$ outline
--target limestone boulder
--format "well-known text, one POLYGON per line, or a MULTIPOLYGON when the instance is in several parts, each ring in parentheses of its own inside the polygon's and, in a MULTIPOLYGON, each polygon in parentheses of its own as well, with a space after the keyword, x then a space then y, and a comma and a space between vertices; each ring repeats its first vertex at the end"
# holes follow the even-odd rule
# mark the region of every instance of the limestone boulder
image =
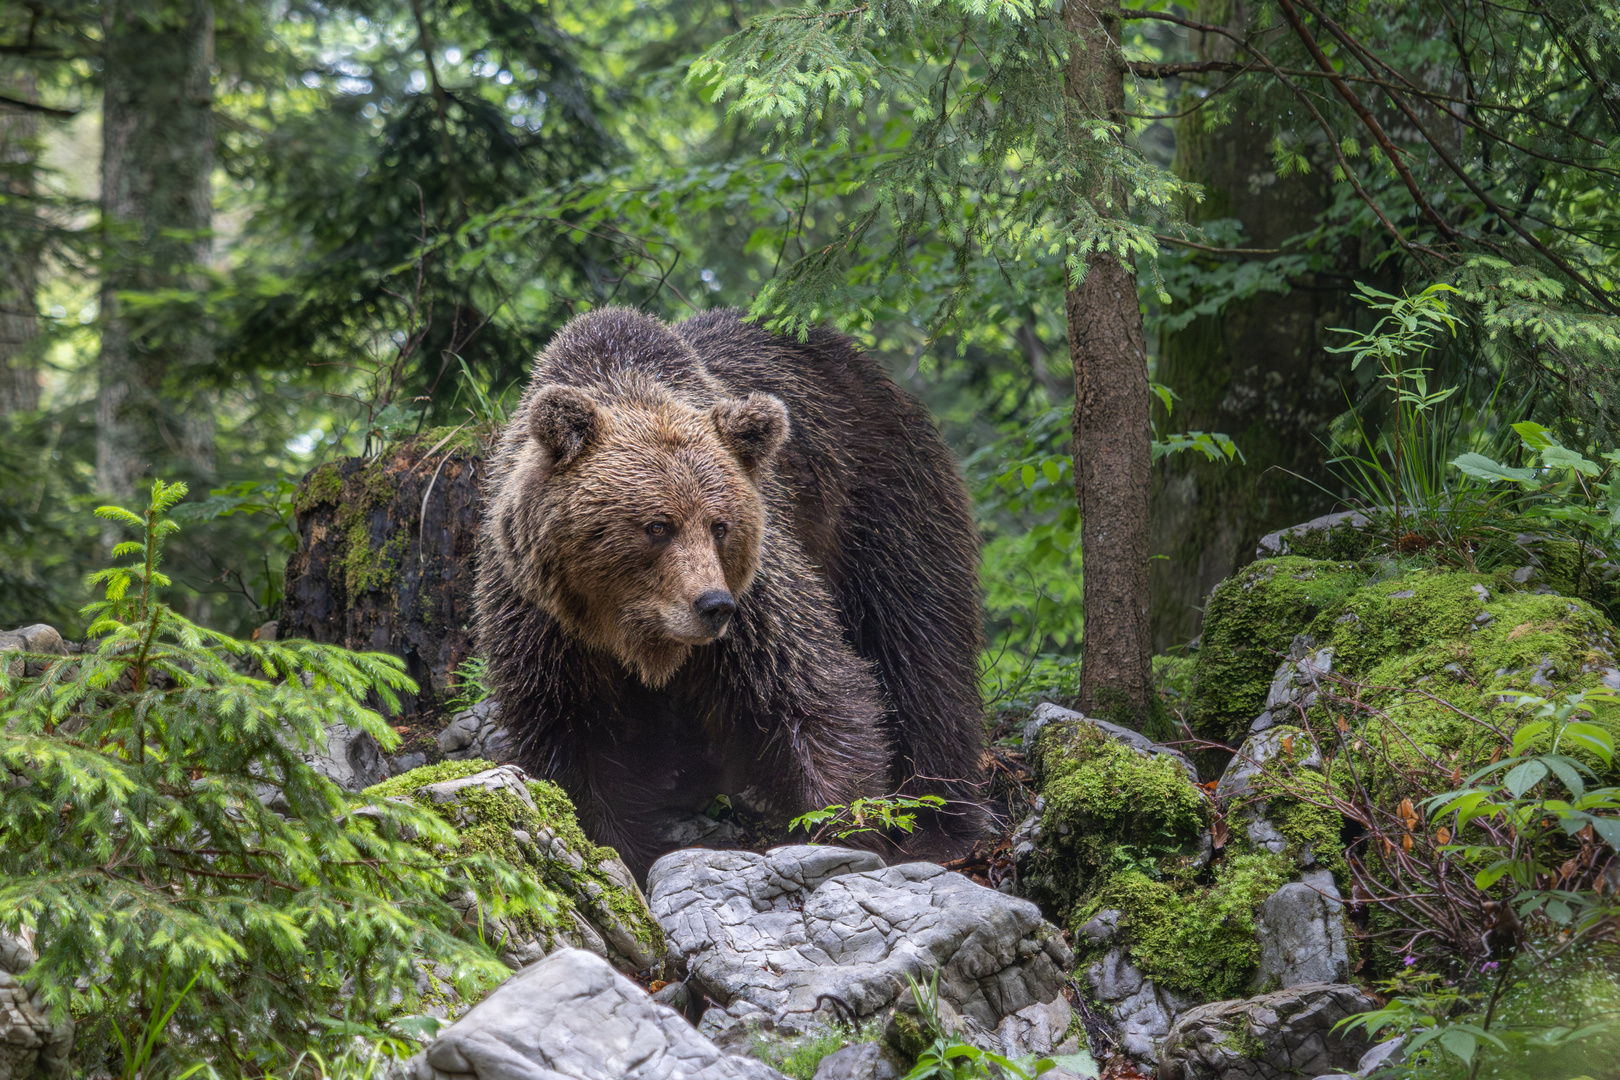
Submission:
POLYGON ((54 1022, 39 995, 30 993, 18 977, 34 963, 35 956, 26 943, 0 933, 0 1080, 67 1080, 72 1076, 71 1055, 76 1027, 69 1016, 54 1022))
POLYGON ((450 898, 470 922, 483 920, 488 935, 501 942, 502 957, 514 968, 535 962, 557 947, 582 948, 603 957, 622 971, 644 971, 663 962, 665 939, 629 869, 612 849, 593 844, 583 835, 567 797, 554 784, 534 780, 516 766, 476 761, 442 763, 414 770, 366 790, 373 798, 405 798, 435 810, 460 833, 464 848, 495 853, 514 866, 530 868, 559 899, 558 925, 541 927, 505 922, 477 910, 470 892, 450 898))
POLYGON ((1243 1000, 1221 1001, 1194 1007, 1177 1019, 1162 1043, 1157 1080, 1289 1080, 1355 1071, 1370 1045, 1363 1031, 1333 1032, 1334 1025, 1348 1017, 1377 1007, 1360 988, 1345 984, 1309 983, 1243 1000))
POLYGON ((935 864, 916 863, 887 867, 873 853, 799 844, 767 852, 688 850, 665 855, 648 872, 650 904, 668 939, 670 960, 729 1016, 757 1013, 754 1023, 798 1024, 879 1016, 908 992, 907 976, 926 982, 937 969, 941 1009, 961 1017, 965 1038, 1004 1053, 1001 1030, 1019 1044, 1015 1052, 1047 1052, 1068 1026, 1070 1013, 1061 992, 1073 958, 1061 937, 1033 903, 980 886, 935 864))
POLYGON ((408 1080, 783 1080, 782 1074, 759 1060, 723 1052, 672 1009, 655 1001, 598 955, 566 947, 523 969, 444 1031, 405 1067, 408 1080))

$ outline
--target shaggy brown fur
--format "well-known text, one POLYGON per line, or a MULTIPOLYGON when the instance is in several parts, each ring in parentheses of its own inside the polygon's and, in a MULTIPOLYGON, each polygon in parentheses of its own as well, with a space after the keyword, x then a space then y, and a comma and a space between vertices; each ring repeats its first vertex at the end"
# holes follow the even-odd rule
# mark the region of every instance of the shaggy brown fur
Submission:
POLYGON ((523 765, 563 785, 593 839, 617 847, 639 875, 662 850, 658 824, 671 810, 699 810, 722 792, 780 813, 796 813, 906 786, 971 801, 979 770, 981 711, 974 676, 979 640, 976 534, 951 456, 921 408, 843 336, 819 330, 804 344, 744 324, 733 311, 708 312, 673 327, 628 309, 606 309, 573 319, 537 359, 528 389, 496 452, 480 549, 477 633, 523 765))

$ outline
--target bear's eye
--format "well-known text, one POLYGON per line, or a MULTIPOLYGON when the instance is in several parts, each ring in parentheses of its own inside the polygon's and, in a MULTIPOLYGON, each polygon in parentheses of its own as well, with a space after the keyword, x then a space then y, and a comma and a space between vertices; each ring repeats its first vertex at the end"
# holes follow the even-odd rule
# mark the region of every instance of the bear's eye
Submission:
POLYGON ((711 527, 711 531, 716 542, 723 541, 729 532, 728 526, 723 522, 716 522, 711 527))
POLYGON ((649 537, 655 540, 667 540, 673 535, 674 529, 670 523, 662 521, 655 521, 646 524, 646 532, 649 537))

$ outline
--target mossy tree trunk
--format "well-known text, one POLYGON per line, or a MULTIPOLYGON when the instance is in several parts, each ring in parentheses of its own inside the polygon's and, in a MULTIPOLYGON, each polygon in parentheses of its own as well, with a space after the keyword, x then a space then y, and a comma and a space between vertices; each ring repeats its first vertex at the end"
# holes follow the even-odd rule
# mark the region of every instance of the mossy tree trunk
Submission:
POLYGON ((403 657, 420 692, 402 696, 401 718, 437 715, 456 692, 456 669, 473 654, 473 558, 480 518, 480 479, 483 463, 476 445, 465 441, 434 449, 439 437, 425 434, 396 445, 376 459, 343 458, 321 466, 306 476, 295 505, 300 548, 288 561, 279 634, 403 657))
MULTIPOLYGON (((1348 362, 1325 352, 1327 328, 1350 325, 1349 286, 1359 266, 1359 249, 1353 239, 1321 261, 1324 267, 1292 278, 1287 293, 1266 293, 1228 303, 1221 311, 1161 337, 1158 379, 1177 393, 1174 430, 1218 431, 1233 436, 1247 461, 1217 465, 1191 453, 1165 456, 1153 471, 1151 614, 1155 652, 1181 644, 1200 632, 1201 606, 1215 585, 1252 559, 1258 539, 1265 533, 1330 511, 1335 498, 1314 484, 1334 487, 1323 463, 1330 455, 1321 440, 1329 421, 1347 407, 1340 380, 1349 375, 1348 362)), ((1326 153, 1311 153, 1312 171, 1279 179, 1272 164, 1273 124, 1254 103, 1238 98, 1234 116, 1226 126, 1207 131, 1200 112, 1178 123, 1176 173, 1205 187, 1206 198, 1189 213, 1197 222, 1234 217, 1243 223, 1248 248, 1272 249, 1313 228, 1332 202, 1331 161, 1326 153)), ((1223 0, 1205 0, 1197 18, 1208 23, 1242 23, 1242 10, 1223 0)), ((1195 35, 1200 59, 1232 59, 1232 41, 1215 35, 1195 35)), ((1269 255, 1243 257, 1265 262, 1269 255)))
MULTIPOLYGON (((1133 269, 1106 252, 1093 253, 1084 279, 1069 289, 1065 305, 1075 384, 1074 441, 1075 487, 1080 510, 1084 575, 1082 660, 1078 705, 1084 710, 1141 729, 1148 724, 1153 702, 1148 631, 1148 500, 1150 461, 1149 393, 1143 325, 1133 269)), ((1117 44, 1120 19, 1118 5, 1072 1, 1064 10, 1064 27, 1074 35, 1066 78, 1067 93, 1081 115, 1122 122, 1124 67, 1117 44)), ((1086 194, 1101 214, 1112 217, 1128 212, 1126 192, 1116 182, 1086 194)))

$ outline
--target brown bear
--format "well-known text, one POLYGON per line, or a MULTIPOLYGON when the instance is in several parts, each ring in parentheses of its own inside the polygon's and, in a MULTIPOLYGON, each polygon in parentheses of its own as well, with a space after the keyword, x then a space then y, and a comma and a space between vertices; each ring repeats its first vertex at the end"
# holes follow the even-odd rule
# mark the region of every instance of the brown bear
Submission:
POLYGON ((671 813, 692 813, 723 793, 780 816, 898 790, 942 793, 962 807, 936 824, 959 835, 978 827, 974 799, 983 734, 976 676, 980 634, 977 534, 954 460, 924 411, 845 337, 818 329, 803 343, 744 322, 734 310, 710 311, 672 327, 634 310, 610 307, 572 319, 537 358, 527 390, 499 441, 489 476, 477 579, 477 637, 521 765, 563 786, 593 840, 616 848, 638 875, 675 843, 666 832, 671 813))

